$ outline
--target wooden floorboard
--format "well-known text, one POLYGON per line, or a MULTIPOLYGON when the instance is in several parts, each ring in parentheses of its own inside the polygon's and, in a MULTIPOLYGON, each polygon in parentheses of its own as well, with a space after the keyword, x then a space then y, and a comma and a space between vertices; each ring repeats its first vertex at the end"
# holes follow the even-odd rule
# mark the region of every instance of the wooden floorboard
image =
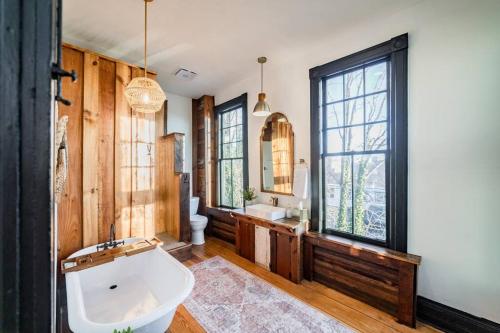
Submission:
MULTIPOLYGON (((361 332, 400 332, 404 333, 415 332, 440 332, 422 323, 417 323, 417 328, 413 329, 397 323, 394 317, 355 299, 315 282, 304 281, 298 285, 264 269, 237 255, 233 245, 214 238, 208 238, 203 246, 193 246, 193 257, 183 263, 188 267, 202 261, 218 255, 279 288, 296 298, 328 314, 352 328, 361 332)), ((180 306, 177 311, 172 324, 168 332, 173 333, 196 333, 204 331, 184 306, 180 306)))

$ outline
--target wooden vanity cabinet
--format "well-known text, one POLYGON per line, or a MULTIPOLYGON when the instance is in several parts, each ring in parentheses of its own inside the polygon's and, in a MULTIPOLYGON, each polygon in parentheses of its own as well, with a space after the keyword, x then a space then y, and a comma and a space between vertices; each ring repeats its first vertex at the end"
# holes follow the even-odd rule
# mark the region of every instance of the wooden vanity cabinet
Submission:
POLYGON ((255 259, 256 246, 267 246, 262 244, 256 244, 255 233, 256 226, 266 228, 269 232, 269 239, 270 255, 269 270, 279 275, 296 283, 301 283, 302 275, 301 237, 305 230, 302 224, 295 220, 287 219, 271 221, 247 215, 240 211, 232 214, 236 221, 236 250, 239 255, 255 263, 255 259))

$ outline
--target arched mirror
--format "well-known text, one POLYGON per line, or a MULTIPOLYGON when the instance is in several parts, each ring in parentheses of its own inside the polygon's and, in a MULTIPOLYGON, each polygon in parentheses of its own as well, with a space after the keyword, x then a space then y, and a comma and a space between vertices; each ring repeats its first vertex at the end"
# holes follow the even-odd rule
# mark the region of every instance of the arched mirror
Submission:
POLYGON ((261 191, 288 195, 292 195, 294 164, 294 134, 291 125, 285 115, 278 113, 272 113, 266 120, 261 132, 260 142, 261 146, 261 191))

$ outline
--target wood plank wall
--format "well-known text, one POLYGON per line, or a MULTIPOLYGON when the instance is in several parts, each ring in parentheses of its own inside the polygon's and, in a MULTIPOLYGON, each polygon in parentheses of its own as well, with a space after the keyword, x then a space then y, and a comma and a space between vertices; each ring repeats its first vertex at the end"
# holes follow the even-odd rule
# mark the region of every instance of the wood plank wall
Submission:
MULTIPOLYGON (((59 258, 64 258, 82 247, 93 245, 108 239, 110 225, 115 222, 117 238, 136 236, 152 236, 157 232, 156 221, 157 217, 155 206, 158 199, 155 182, 156 166, 165 162, 156 158, 156 145, 158 140, 164 133, 164 111, 146 115, 132 113, 124 95, 124 89, 133 77, 143 76, 143 70, 115 59, 66 44, 63 48, 63 67, 67 70, 75 69, 79 78, 74 84, 68 79, 63 80, 62 95, 72 101, 72 106, 59 105, 59 116, 68 115, 69 176, 65 191, 58 206, 59 258)), ((155 73, 148 73, 148 77, 155 79, 155 73)))
POLYGON ((84 53, 83 90, 83 110, 84 114, 83 127, 83 247, 98 243, 98 232, 99 188, 98 155, 96 150, 98 141, 99 109, 99 79, 98 56, 94 54, 84 53))
POLYGON ((157 223, 161 225, 168 234, 181 241, 190 241, 189 198, 190 181, 189 173, 176 172, 175 167, 177 160, 176 147, 179 142, 184 142, 184 134, 180 133, 171 133, 165 136, 160 137, 157 146, 157 155, 159 159, 165 161, 164 166, 159 170, 160 176, 156 178, 158 182, 157 195, 162 200, 158 200, 157 210, 159 211, 157 223))
POLYGON ((200 196, 200 201, 198 213, 206 215, 207 211, 205 207, 210 206, 214 207, 217 205, 216 184, 217 155, 215 118, 214 109, 214 97, 206 95, 192 102, 192 121, 193 127, 192 131, 193 139, 192 144, 193 188, 193 196, 200 196))
POLYGON ((64 241, 59 241, 59 254, 65 257, 81 248, 83 244, 82 222, 83 208, 83 185, 82 180, 83 170, 82 154, 83 124, 83 79, 84 56, 83 52, 69 48, 63 48, 64 54, 62 61, 63 68, 70 69, 74 69, 79 79, 75 83, 70 83, 68 78, 63 78, 63 96, 73 102, 71 106, 66 106, 59 102, 58 110, 59 116, 68 116, 67 132, 69 163, 69 176, 66 184, 65 191, 58 205, 58 235, 64 235, 64 241))

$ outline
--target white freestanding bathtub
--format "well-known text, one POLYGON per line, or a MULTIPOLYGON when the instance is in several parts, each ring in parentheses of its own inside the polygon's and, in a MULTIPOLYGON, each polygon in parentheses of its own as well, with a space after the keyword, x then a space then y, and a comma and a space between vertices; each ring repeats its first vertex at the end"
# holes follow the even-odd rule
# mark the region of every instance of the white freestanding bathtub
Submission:
MULTIPOLYGON (((158 246, 156 249, 131 256, 118 257, 112 262, 79 271, 65 274, 66 282, 67 299, 69 326, 74 333, 112 333, 114 329, 121 330, 131 327, 135 333, 164 333, 170 325, 178 305, 182 303, 191 292, 194 284, 194 277, 191 271, 158 246)), ((97 247, 93 246, 74 253, 71 257, 82 255, 95 251, 97 247)), ((126 244, 140 240, 142 238, 130 238, 125 240, 126 244)))

